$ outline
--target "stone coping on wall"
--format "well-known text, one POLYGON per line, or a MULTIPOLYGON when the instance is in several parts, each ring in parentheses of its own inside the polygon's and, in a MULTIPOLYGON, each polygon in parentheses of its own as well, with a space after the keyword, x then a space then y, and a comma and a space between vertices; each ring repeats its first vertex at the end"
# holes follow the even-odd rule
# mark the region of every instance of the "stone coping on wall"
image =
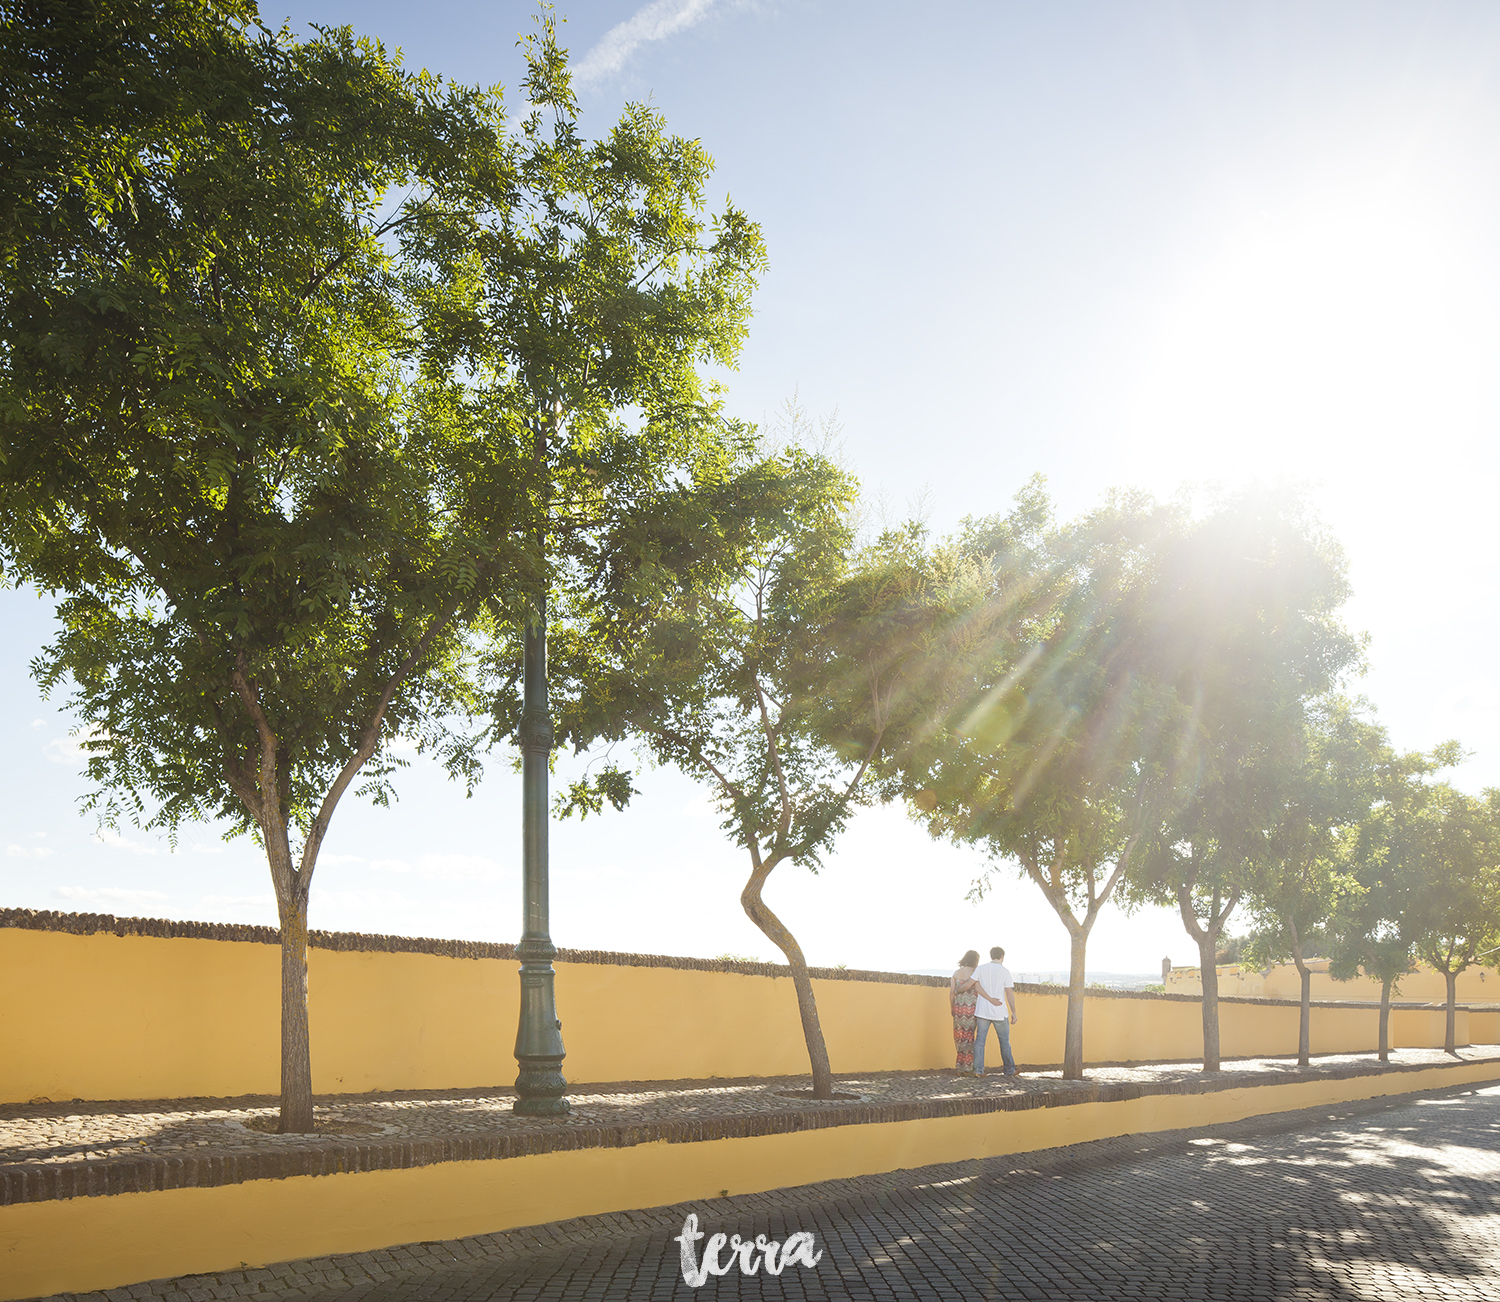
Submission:
MULTIPOLYGON (((104 934, 196 939, 280 945, 280 929, 242 924, 213 923, 6 908, 0 910, 0 926, 81 935, 104 934)), ((515 944, 507 943, 310 930, 309 943, 312 948, 346 952, 416 953, 463 959, 496 959, 518 961, 515 944)), ((557 962, 639 967, 653 967, 786 977, 791 970, 787 965, 727 959, 711 959, 562 948, 557 952, 557 962)), ((947 978, 877 971, 814 967, 808 970, 817 978, 944 986, 947 978)))
MULTIPOLYGON (((196 939, 280 945, 280 929, 261 926, 10 908, 0 908, 0 927, 80 935, 111 934, 117 936, 196 939)), ((312 948, 343 952, 416 953, 463 959, 495 959, 518 961, 515 945, 507 943, 311 930, 308 937, 312 948)), ((557 962, 718 972, 777 977, 789 976, 790 968, 785 964, 559 948, 557 962)), ((809 974, 821 980, 841 980, 946 987, 948 978, 907 973, 842 968, 812 967, 809 974)), ((1089 987, 1087 997, 1200 1003, 1202 995, 1089 987)), ((1300 1007, 1299 1000, 1221 995, 1218 1002, 1300 1007)), ((1066 994, 1066 985, 1017 982, 1017 991, 1029 994, 1066 994)), ((1312 1000, 1312 1007, 1380 1007, 1377 1000, 1312 1000)), ((1392 1008, 1445 1007, 1442 1003, 1392 1002, 1392 1008)), ((1500 1004, 1459 1004, 1474 1009, 1496 1007, 1500 1004)))
POLYGON ((839 1076, 835 1087, 850 1097, 825 1103, 790 1096, 808 1086, 807 1078, 594 1084, 569 1090, 574 1110, 567 1118, 516 1117, 511 1089, 428 1091, 318 1097, 316 1115, 321 1134, 282 1136, 255 1127, 273 1125, 278 1101, 270 1097, 103 1103, 81 1102, 0 1105, 0 1205, 424 1166, 457 1161, 496 1160, 567 1150, 628 1147, 655 1142, 679 1144, 854 1126, 1125 1101, 1153 1096, 1188 1096, 1306 1082, 1388 1076, 1490 1063, 1500 1076, 1500 1046, 1479 1046, 1451 1056, 1436 1050, 1397 1050, 1387 1066, 1366 1055, 1329 1055, 1299 1069, 1293 1059, 1242 1059, 1209 1076, 1192 1063, 1090 1069, 1085 1081, 1064 1081, 1056 1071, 977 1080, 948 1070, 839 1076))

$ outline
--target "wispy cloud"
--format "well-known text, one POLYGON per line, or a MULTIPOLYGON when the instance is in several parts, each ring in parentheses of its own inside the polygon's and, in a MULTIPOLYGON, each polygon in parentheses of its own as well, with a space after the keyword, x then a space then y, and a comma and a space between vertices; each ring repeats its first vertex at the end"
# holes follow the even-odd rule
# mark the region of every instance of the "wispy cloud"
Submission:
POLYGON ((108 828, 101 828, 95 835, 95 839, 109 848, 125 850, 133 854, 156 855, 158 851, 157 847, 128 839, 108 828))
POLYGON ((505 877, 505 870, 498 861, 490 857, 456 854, 426 853, 415 863, 399 858, 368 859, 362 856, 329 854, 321 855, 318 864, 329 866, 359 866, 374 873, 416 877, 447 881, 496 881, 505 877))
POLYGON ((578 86, 586 86, 621 70, 633 53, 643 45, 660 40, 695 26, 714 8, 717 0, 654 0, 628 19, 613 28, 573 66, 573 77, 578 86))
POLYGON ((92 756, 92 751, 88 747, 89 743, 96 739, 102 739, 106 735, 103 730, 91 726, 66 736, 53 739, 44 746, 44 753, 49 760, 56 763, 79 765, 86 763, 92 756))
POLYGON ((25 847, 14 844, 8 844, 6 851, 7 856, 12 857, 44 859, 51 856, 54 852, 50 847, 43 846, 25 847))
POLYGON ((722 817, 711 796, 705 791, 699 791, 683 805, 679 812, 679 818, 684 820, 698 822, 722 817))
POLYGON ((221 913, 228 911, 241 911, 246 908, 264 909, 268 907, 274 912, 276 905, 276 899, 273 893, 251 895, 236 895, 212 894, 201 897, 197 902, 197 906, 200 910, 221 913))
POLYGON ((364 909, 384 910, 387 916, 393 920, 407 915, 420 902, 397 891, 373 889, 361 890, 324 890, 314 886, 311 893, 310 908, 315 914, 320 914, 327 910, 364 909))
POLYGON ((429 854, 424 855, 415 865, 401 859, 385 859, 369 861, 369 867, 373 872, 415 876, 444 881, 495 881, 504 877, 504 870, 498 861, 488 857, 457 854, 429 854))
POLYGON ((122 904, 136 905, 157 903, 170 899, 168 895, 159 891, 118 888, 86 888, 70 886, 63 886, 56 889, 56 895, 64 899, 78 903, 104 904, 112 906, 122 904))

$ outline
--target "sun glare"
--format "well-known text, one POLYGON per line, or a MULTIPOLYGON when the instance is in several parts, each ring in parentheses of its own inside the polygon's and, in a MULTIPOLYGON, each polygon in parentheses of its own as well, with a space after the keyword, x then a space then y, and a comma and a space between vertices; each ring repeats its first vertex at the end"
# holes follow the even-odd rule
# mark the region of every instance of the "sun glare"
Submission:
POLYGON ((1355 461, 1396 463, 1431 451, 1431 439, 1459 437, 1474 428, 1481 403, 1480 383, 1489 370, 1479 354, 1493 345, 1493 315, 1472 262, 1477 245, 1458 219, 1430 196, 1368 192, 1314 195, 1228 223, 1221 238, 1204 244, 1168 298, 1140 375, 1135 422, 1146 453, 1176 466, 1176 478, 1330 477, 1355 461))

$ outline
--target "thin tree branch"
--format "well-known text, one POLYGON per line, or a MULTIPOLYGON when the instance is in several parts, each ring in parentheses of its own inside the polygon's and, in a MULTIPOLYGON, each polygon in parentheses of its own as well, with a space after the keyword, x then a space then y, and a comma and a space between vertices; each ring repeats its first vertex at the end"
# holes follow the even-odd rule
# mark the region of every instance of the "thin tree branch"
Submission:
POLYGON ((437 635, 449 624, 461 606, 460 599, 454 598, 434 620, 388 682, 362 734, 357 749, 340 771, 324 798, 317 815, 309 827, 301 858, 300 883, 305 893, 323 839, 337 803, 353 779, 377 748, 385 715, 398 688, 416 665, 425 657, 437 635))

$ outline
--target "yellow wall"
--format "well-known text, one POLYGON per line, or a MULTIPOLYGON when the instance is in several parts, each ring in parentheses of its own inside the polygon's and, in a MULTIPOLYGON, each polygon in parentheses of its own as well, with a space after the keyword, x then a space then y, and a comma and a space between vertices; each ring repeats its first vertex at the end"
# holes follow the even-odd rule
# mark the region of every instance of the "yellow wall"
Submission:
POLYGON ((1493 1044, 1500 1043, 1500 1009, 1471 1009, 1468 1014, 1469 1037, 1468 1042, 1472 1044, 1493 1044))
MULTIPOLYGON (((228 1096, 278 1090, 278 950, 262 943, 0 929, 0 1101, 228 1096)), ((513 1082, 518 987, 515 961, 313 949, 309 973, 314 1089, 322 1093, 495 1086, 513 1082)), ((568 1053, 564 1073, 573 1082, 803 1074, 808 1067, 790 978, 682 969, 558 963, 556 992, 568 1053)), ((954 1061, 946 988, 852 980, 816 980, 815 988, 832 1064, 839 1073, 943 1067, 954 1061)), ((1085 1056, 1092 1062, 1191 1059, 1201 1052, 1201 1007, 1185 1001, 1094 997, 1085 1002, 1085 1056)), ((1221 1006, 1222 1053, 1227 1057, 1295 1053, 1298 1010, 1283 1006, 1227 1003, 1221 1006)), ((1020 1063, 1052 1065, 1061 1059, 1066 998, 1021 994, 1012 1045, 1020 1063)), ((1373 1050, 1376 1012, 1352 1007, 1312 1010, 1313 1052, 1373 1050)), ((1392 1031, 1397 1046, 1442 1045, 1442 1013, 1398 1009, 1392 1031)), ((1458 1043, 1500 1041, 1500 1016, 1460 1014, 1458 1043)))
MULTIPOLYGON (((1300 976, 1294 964, 1286 963, 1263 971, 1234 964, 1218 967, 1219 995, 1301 1000, 1300 976)), ((1381 982, 1362 976, 1339 982, 1328 975, 1328 959, 1313 959, 1307 964, 1312 970, 1310 993, 1313 1000, 1341 1000, 1378 1001, 1381 997, 1381 982)), ((1392 999, 1404 1002, 1445 1002, 1447 998, 1446 980, 1441 974, 1424 965, 1401 979, 1392 999)), ((1457 976, 1457 1001, 1471 1003, 1500 1002, 1500 973, 1493 969, 1471 968, 1457 976)), ((1171 971, 1166 985, 1169 993, 1201 994, 1201 974, 1198 968, 1182 968, 1171 971)))
POLYGON ((61 1292, 123 1287, 146 1280, 465 1236, 613 1211, 697 1201, 709 1231, 743 1229, 714 1217, 712 1200, 724 1189, 738 1195, 828 1180, 1028 1151, 1110 1137, 1230 1122, 1257 1115, 1500 1079, 1500 1064, 1486 1061, 1391 1075, 1291 1083, 1209 1093, 866 1125, 686 1144, 649 1143, 626 1149, 583 1149, 485 1162, 454 1162, 401 1170, 256 1181, 235 1185, 17 1204, 0 1208, 0 1302, 61 1292))

